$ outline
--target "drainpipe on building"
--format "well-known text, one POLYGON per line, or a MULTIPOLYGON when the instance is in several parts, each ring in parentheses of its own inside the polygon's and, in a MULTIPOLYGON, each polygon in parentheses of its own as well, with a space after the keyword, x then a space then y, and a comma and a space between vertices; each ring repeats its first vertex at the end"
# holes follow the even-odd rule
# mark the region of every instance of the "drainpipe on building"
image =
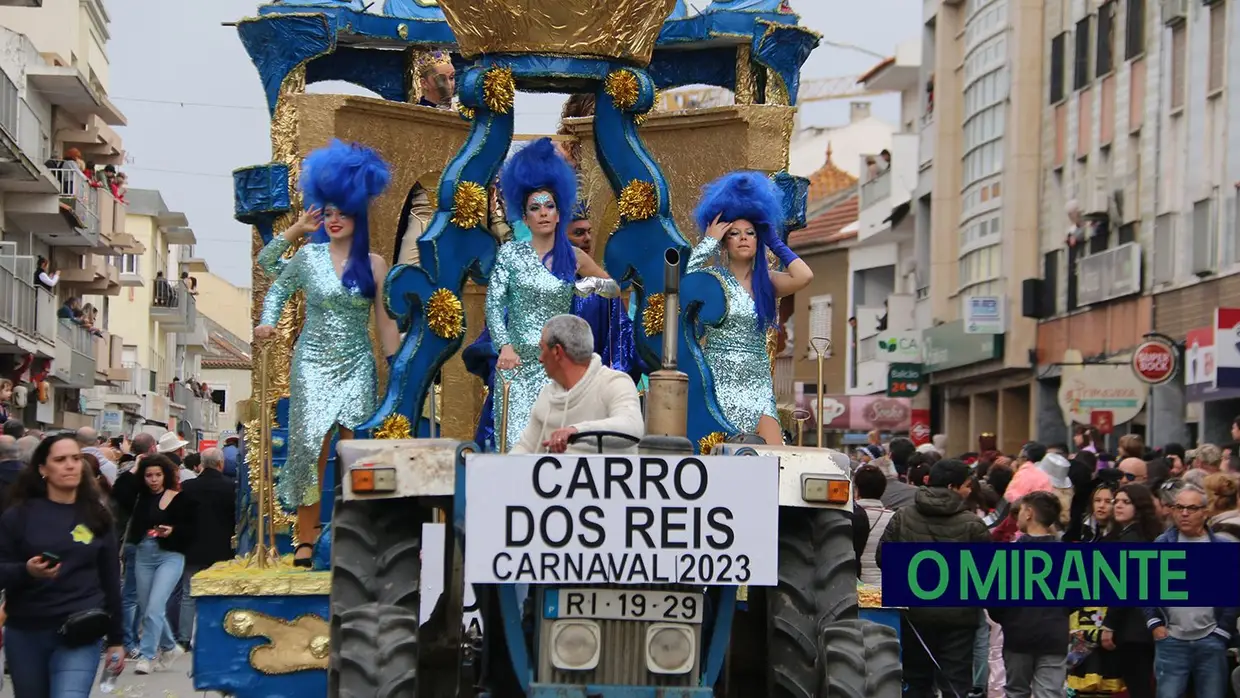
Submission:
MULTIPOLYGON (((1154 159, 1155 175, 1154 180, 1156 184, 1153 188, 1153 208, 1152 212, 1155 223, 1150 232, 1151 252, 1154 246, 1153 234, 1156 229, 1156 223, 1158 216, 1160 187, 1156 185, 1160 181, 1161 167, 1161 144, 1163 129, 1163 117, 1161 105, 1163 104, 1164 60, 1166 56, 1166 43, 1160 33, 1158 37, 1159 44, 1156 86, 1156 102, 1158 106, 1154 132, 1155 142, 1154 151, 1156 155, 1154 159)), ((1152 447, 1156 430, 1158 389, 1151 385, 1147 405, 1147 441, 1152 447)), ((1160 331, 1156 324, 1156 296, 1153 292, 1153 275, 1151 272, 1150 307, 1150 329, 1155 332, 1160 331)), ((1160 11, 1158 19, 1161 26, 1162 20, 1160 11)), ((1183 353, 1178 356, 1182 363, 1183 353)), ((1140 212, 1140 201, 1137 205, 1140 212)))

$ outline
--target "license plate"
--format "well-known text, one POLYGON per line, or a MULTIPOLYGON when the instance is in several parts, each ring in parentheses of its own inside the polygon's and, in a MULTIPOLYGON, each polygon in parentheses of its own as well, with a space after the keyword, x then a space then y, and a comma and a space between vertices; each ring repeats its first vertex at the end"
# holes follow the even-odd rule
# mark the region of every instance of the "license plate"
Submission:
POLYGON ((545 618, 553 619, 576 618, 691 623, 701 623, 703 614, 703 594, 664 591, 604 589, 548 589, 544 595, 545 618))

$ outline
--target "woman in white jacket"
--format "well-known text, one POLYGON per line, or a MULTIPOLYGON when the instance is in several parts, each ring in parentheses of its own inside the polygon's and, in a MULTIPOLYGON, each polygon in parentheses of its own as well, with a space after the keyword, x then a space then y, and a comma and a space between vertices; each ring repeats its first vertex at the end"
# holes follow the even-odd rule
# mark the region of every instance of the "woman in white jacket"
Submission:
MULTIPOLYGON (((644 426, 638 394, 631 376, 603 365, 599 356, 593 352, 595 336, 588 322, 574 315, 557 315, 544 324, 541 340, 539 360, 552 380, 541 391, 530 413, 529 420, 519 442, 509 452, 513 454, 534 453, 594 452, 595 440, 569 446, 568 439, 575 433, 604 431, 617 432, 640 438, 644 435, 644 426)), ((609 444, 604 440, 608 452, 630 452, 636 449, 632 443, 609 444)))

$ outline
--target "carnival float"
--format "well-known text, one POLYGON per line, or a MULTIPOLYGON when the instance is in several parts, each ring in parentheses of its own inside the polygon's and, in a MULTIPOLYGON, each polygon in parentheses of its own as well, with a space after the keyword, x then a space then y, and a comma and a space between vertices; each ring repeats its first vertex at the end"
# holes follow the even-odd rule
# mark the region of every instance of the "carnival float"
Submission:
MULTIPOLYGON (((716 0, 694 14, 679 0, 386 0, 380 8, 354 0, 300 0, 262 6, 235 26, 261 80, 270 115, 272 161, 235 170, 235 219, 253 226, 255 356, 260 358, 244 434, 247 463, 239 478, 238 558, 196 575, 195 687, 244 698, 295 696, 684 696, 893 696, 899 694, 898 619, 859 620, 851 537, 848 458, 828 450, 769 445, 729 420, 702 346, 703 329, 722 324, 730 308, 721 275, 689 268, 700 227, 693 208, 704 185, 738 169, 764 173, 781 202, 772 249, 805 224, 807 180, 786 173, 802 65, 820 41, 781 0, 716 0), (513 116, 517 92, 566 93, 592 108, 565 115, 554 141, 575 168, 577 202, 559 202, 596 231, 592 259, 623 293, 629 323, 635 372, 644 376, 647 429, 641 452, 767 457, 821 485, 821 496, 796 485, 779 497, 779 586, 698 589, 711 614, 690 633, 694 655, 677 671, 654 671, 645 624, 602 620, 611 647, 587 669, 569 671, 549 659, 546 618, 528 618, 513 587, 469 590, 460 573, 465 537, 464 463, 471 453, 506 450, 508 381, 492 386, 466 363, 487 322, 486 294, 502 247, 523 234, 497 178, 517 139, 513 116), (324 445, 310 530, 302 501, 285 499, 290 458, 320 402, 299 405, 297 339, 333 301, 280 286, 303 241, 287 234, 311 207, 363 220, 371 252, 384 259, 368 330, 377 386, 373 412, 324 445), (340 142, 362 147, 384 165, 356 165, 366 200, 347 212, 308 157, 340 142), (654 109, 660 92, 692 84, 726 88, 736 97, 731 105, 671 112, 654 109), (307 86, 328 81, 352 82, 378 97, 310 93, 307 86), (480 438, 490 404, 502 399, 495 441, 480 438), (647 664, 626 665, 635 651, 647 664)), ((773 270, 788 266, 770 255, 773 270)))

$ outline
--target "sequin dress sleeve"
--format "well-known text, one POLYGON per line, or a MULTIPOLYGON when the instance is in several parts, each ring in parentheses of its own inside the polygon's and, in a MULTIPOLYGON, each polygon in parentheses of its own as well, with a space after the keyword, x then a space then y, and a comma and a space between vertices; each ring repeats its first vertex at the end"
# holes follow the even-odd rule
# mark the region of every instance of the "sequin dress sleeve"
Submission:
POLYGON ((505 244, 499 249, 488 284, 485 302, 485 311, 487 327, 490 333, 492 343, 497 353, 502 347, 511 343, 504 312, 508 303, 508 279, 511 254, 511 244, 505 244))
POLYGON ((290 260, 282 256, 293 244, 285 239, 282 234, 273 236, 272 240, 262 248, 257 257, 257 264, 268 276, 275 277, 279 275, 290 260))
MULTIPOLYGON (((278 274, 270 286, 265 298, 260 324, 274 327, 279 321, 285 306, 289 299, 302 286, 300 258, 302 252, 298 251, 290 260, 282 260, 278 269, 278 274)), ((275 244, 274 241, 264 249, 264 253, 275 244)), ((287 250, 287 242, 283 248, 287 250)), ((260 266, 262 261, 260 252, 260 266)))
POLYGON ((713 237, 704 234, 702 238, 695 246, 692 251, 688 265, 687 273, 691 273, 707 270, 710 266, 708 263, 713 256, 718 252, 719 246, 719 241, 713 237))

